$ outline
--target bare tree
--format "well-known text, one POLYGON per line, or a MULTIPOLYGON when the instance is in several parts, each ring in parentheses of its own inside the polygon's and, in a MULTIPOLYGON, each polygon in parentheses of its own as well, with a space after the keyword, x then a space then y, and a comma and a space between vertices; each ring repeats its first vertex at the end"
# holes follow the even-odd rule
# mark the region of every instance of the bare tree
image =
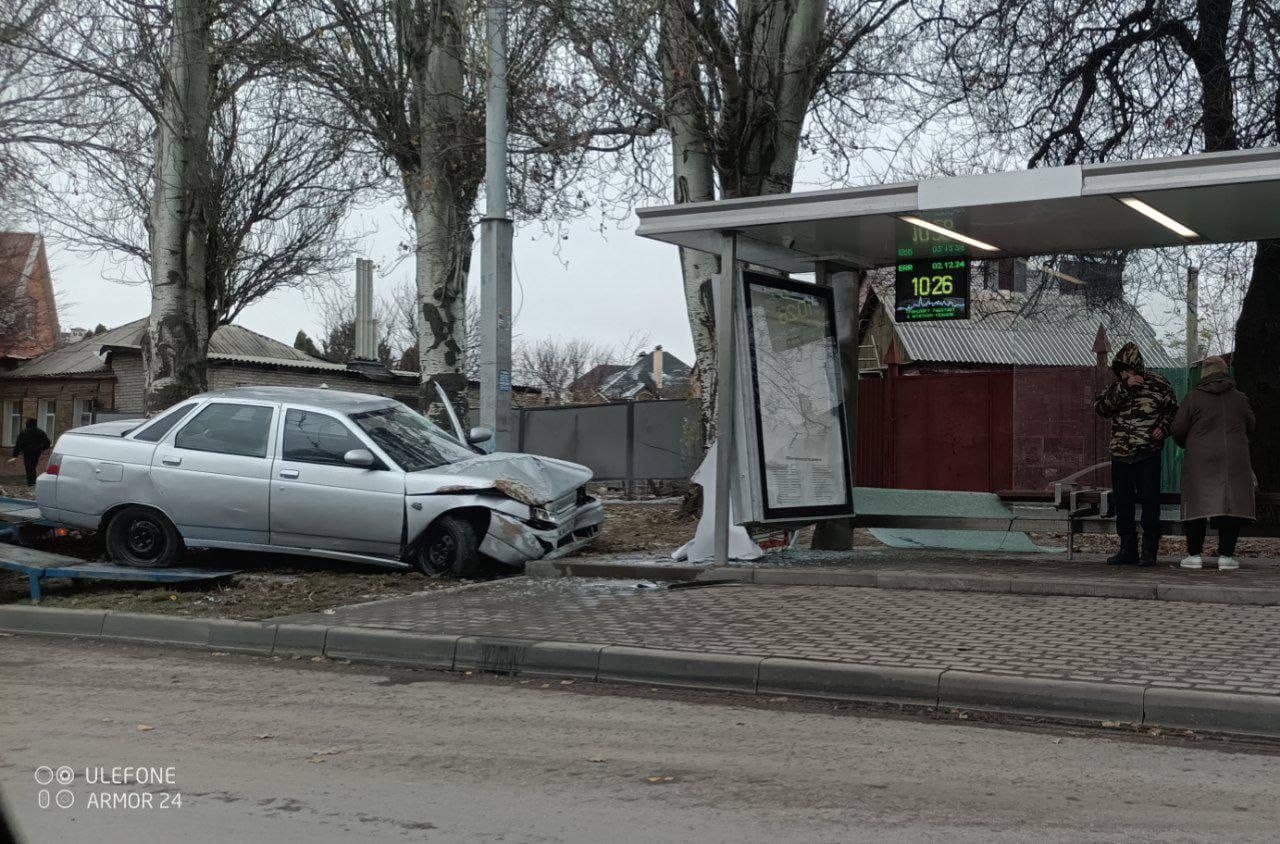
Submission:
MULTIPOLYGON (((1280 11, 1275 4, 1250 0, 1077 0, 1066 4, 1045 0, 939 0, 918 4, 946 46, 940 98, 959 104, 958 115, 973 122, 969 137, 954 136, 957 148, 971 150, 977 137, 997 156, 1025 159, 1029 166, 1248 148, 1280 143, 1280 11)), ((1236 373, 1262 420, 1280 419, 1280 393, 1273 375, 1280 367, 1280 330, 1273 315, 1280 311, 1280 241, 1263 241, 1251 247, 1249 281, 1235 328, 1236 373)), ((1263 424, 1254 440, 1254 465, 1263 489, 1280 491, 1280 426, 1263 424)), ((1167 273, 1175 290, 1182 272, 1167 273)))
MULTIPOLYGON (((316 84, 346 109, 395 183, 412 220, 413 236, 408 249, 415 261, 416 307, 424 405, 433 404, 431 382, 438 382, 460 408, 465 408, 467 279, 472 248, 476 203, 483 177, 484 5, 480 0, 308 0, 308 15, 296 38, 298 58, 316 84)), ((559 22, 541 3, 525 0, 511 3, 508 66, 512 174, 509 182, 514 216, 526 218, 538 213, 549 219, 580 212, 593 202, 575 183, 584 158, 597 137, 627 138, 646 129, 627 123, 617 125, 562 58, 559 22)), ((658 129, 651 119, 647 131, 658 129)))
POLYGON ((209 332, 275 289, 305 285, 345 267, 348 240, 339 234, 345 214, 372 176, 344 160, 355 137, 329 103, 287 77, 281 34, 287 0, 173 0, 167 5, 138 0, 102 0, 89 8, 48 2, 39 27, 28 33, 21 46, 39 80, 59 80, 77 90, 61 102, 57 155, 47 155, 42 217, 51 233, 79 248, 100 252, 104 247, 126 266, 125 280, 151 284, 153 307, 143 358, 147 361, 149 406, 160 407, 204 386, 203 363, 209 332))
POLYGON ((649 334, 634 331, 618 344, 610 345, 581 338, 566 338, 548 337, 518 344, 514 356, 514 375, 521 383, 540 388, 544 400, 561 403, 598 400, 600 396, 575 392, 574 385, 593 368, 601 364, 631 365, 648 344, 649 334))
MULTIPOLYGON (((622 4, 600 0, 547 0, 559 12, 581 65, 580 75, 595 77, 620 114, 634 113, 657 120, 666 130, 666 146, 633 144, 627 148, 635 161, 633 186, 638 190, 666 189, 677 204, 790 191, 801 151, 815 152, 823 139, 832 159, 847 163, 877 127, 871 118, 885 83, 894 77, 901 49, 888 37, 907 1, 833 2, 826 0, 660 0, 622 4), (652 171, 660 160, 669 178, 652 171)), ((681 249, 685 297, 701 385, 703 437, 708 444, 715 436, 716 377, 711 284, 719 265, 716 256, 681 249)))

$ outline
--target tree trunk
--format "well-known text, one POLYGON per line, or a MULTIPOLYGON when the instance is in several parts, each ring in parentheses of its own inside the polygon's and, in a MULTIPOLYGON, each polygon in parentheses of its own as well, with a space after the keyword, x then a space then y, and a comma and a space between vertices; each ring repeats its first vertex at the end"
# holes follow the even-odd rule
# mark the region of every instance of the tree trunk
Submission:
MULTIPOLYGON (((1250 399, 1259 424, 1252 438, 1252 462, 1262 492, 1280 493, 1280 443, 1276 440, 1280 431, 1280 350, 1280 240, 1268 240, 1257 243, 1252 277, 1237 324, 1234 363, 1238 386, 1250 399)), ((1269 522, 1280 525, 1280 513, 1272 512, 1269 522)), ((1260 510, 1259 517, 1266 520, 1267 514, 1260 510)))
MULTIPOLYGON (((698 56, 682 0, 670 0, 664 5, 661 23, 661 57, 668 126, 672 143, 674 202, 678 204, 711 201, 716 198, 711 136, 698 56)), ((712 290, 719 263, 718 257, 682 247, 679 251, 687 312, 693 340, 700 398, 700 428, 704 450, 714 441, 716 428, 715 410, 718 378, 716 371, 714 317, 712 290)))
POLYGON ((474 167, 473 139, 466 134, 464 43, 462 27, 469 11, 461 0, 441 0, 436 9, 429 43, 414 76, 414 90, 418 128, 419 171, 406 175, 406 192, 416 229, 416 279, 419 313, 420 398, 422 411, 432 411, 438 403, 435 384, 441 385, 462 420, 466 419, 469 404, 464 358, 466 322, 465 313, 468 274, 474 237, 471 217, 483 172, 474 167))
POLYGON ((205 285, 207 226, 204 204, 208 173, 208 141, 210 121, 211 45, 211 14, 206 0, 174 0, 172 34, 162 93, 162 109, 158 129, 154 191, 149 218, 152 303, 147 331, 142 344, 144 367, 144 401, 147 411, 156 411, 207 389, 206 359, 209 331, 205 285))
POLYGON ((470 207, 453 207, 446 197, 433 197, 414 210, 414 217, 418 248, 415 274, 419 306, 419 358, 423 410, 438 404, 434 383, 440 383, 462 419, 468 410, 467 385, 464 370, 463 351, 466 341, 465 301, 471 253, 474 239, 469 217, 470 207))

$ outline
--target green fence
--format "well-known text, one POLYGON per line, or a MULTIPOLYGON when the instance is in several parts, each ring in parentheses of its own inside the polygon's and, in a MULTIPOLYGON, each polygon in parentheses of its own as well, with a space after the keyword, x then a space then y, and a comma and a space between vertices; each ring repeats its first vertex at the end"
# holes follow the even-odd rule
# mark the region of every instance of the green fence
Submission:
MULTIPOLYGON (((1162 491, 1169 493, 1180 493, 1180 476, 1184 450, 1171 440, 1166 444, 1162 469, 1162 491)), ((1192 387, 1199 382, 1200 372, 1198 367, 1189 371, 1184 368, 1154 368, 1154 371, 1165 377, 1172 384, 1180 403, 1192 387)))

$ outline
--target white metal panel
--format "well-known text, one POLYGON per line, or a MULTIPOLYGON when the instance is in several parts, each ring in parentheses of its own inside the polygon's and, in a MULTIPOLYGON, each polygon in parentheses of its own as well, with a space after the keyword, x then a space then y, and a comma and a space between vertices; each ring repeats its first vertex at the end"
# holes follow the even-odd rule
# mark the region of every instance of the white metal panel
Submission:
POLYGON ((918 183, 917 200, 920 210, 948 209, 973 206, 1020 202, 1031 202, 1080 196, 1083 183, 1082 168, 1078 165, 1040 168, 1030 170, 927 179, 918 183))

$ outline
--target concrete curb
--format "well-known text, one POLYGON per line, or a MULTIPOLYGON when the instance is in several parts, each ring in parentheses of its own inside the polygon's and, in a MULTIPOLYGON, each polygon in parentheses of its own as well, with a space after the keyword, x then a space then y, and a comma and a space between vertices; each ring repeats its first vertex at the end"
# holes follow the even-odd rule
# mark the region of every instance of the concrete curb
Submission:
POLYGON ((525 574, 532 577, 581 577, 667 581, 726 580, 763 585, 834 586, 907 590, 1153 600, 1259 606, 1280 606, 1280 588, 1195 583, 1167 584, 1140 581, 1104 580, 1065 577, 1034 579, 988 574, 958 572, 941 574, 906 571, 829 567, 654 565, 603 561, 577 562, 570 560, 539 560, 526 564, 525 574))
POLYGON ((1142 723, 1144 718, 1143 699, 1144 686, 1007 676, 950 670, 941 673, 938 689, 938 703, 940 708, 994 710, 1032 716, 1049 716, 1082 721, 1116 721, 1124 723, 1142 723))
POLYGON ((426 668, 451 669, 459 636, 420 635, 396 631, 366 628, 334 627, 327 631, 325 642, 325 656, 331 657, 409 665, 426 668))
POLYGON ((865 665, 770 657, 761 662, 757 688, 759 694, 769 694, 884 702, 934 707, 937 703, 941 669, 865 665))
POLYGON ((282 657, 318 655, 364 662, 446 670, 470 670, 576 678, 662 686, 906 705, 938 709, 962 709, 1074 722, 1115 722, 1280 738, 1280 697, 1171 688, 1009 676, 946 669, 872 665, 799 659, 695 652, 591 643, 544 641, 502 637, 428 635, 381 629, 191 618, 0 605, 0 631, 186 647, 282 657))
POLYGON ((628 646, 608 646, 601 653, 597 679, 634 683, 745 692, 755 693, 761 657, 742 656, 641 648, 628 646))

